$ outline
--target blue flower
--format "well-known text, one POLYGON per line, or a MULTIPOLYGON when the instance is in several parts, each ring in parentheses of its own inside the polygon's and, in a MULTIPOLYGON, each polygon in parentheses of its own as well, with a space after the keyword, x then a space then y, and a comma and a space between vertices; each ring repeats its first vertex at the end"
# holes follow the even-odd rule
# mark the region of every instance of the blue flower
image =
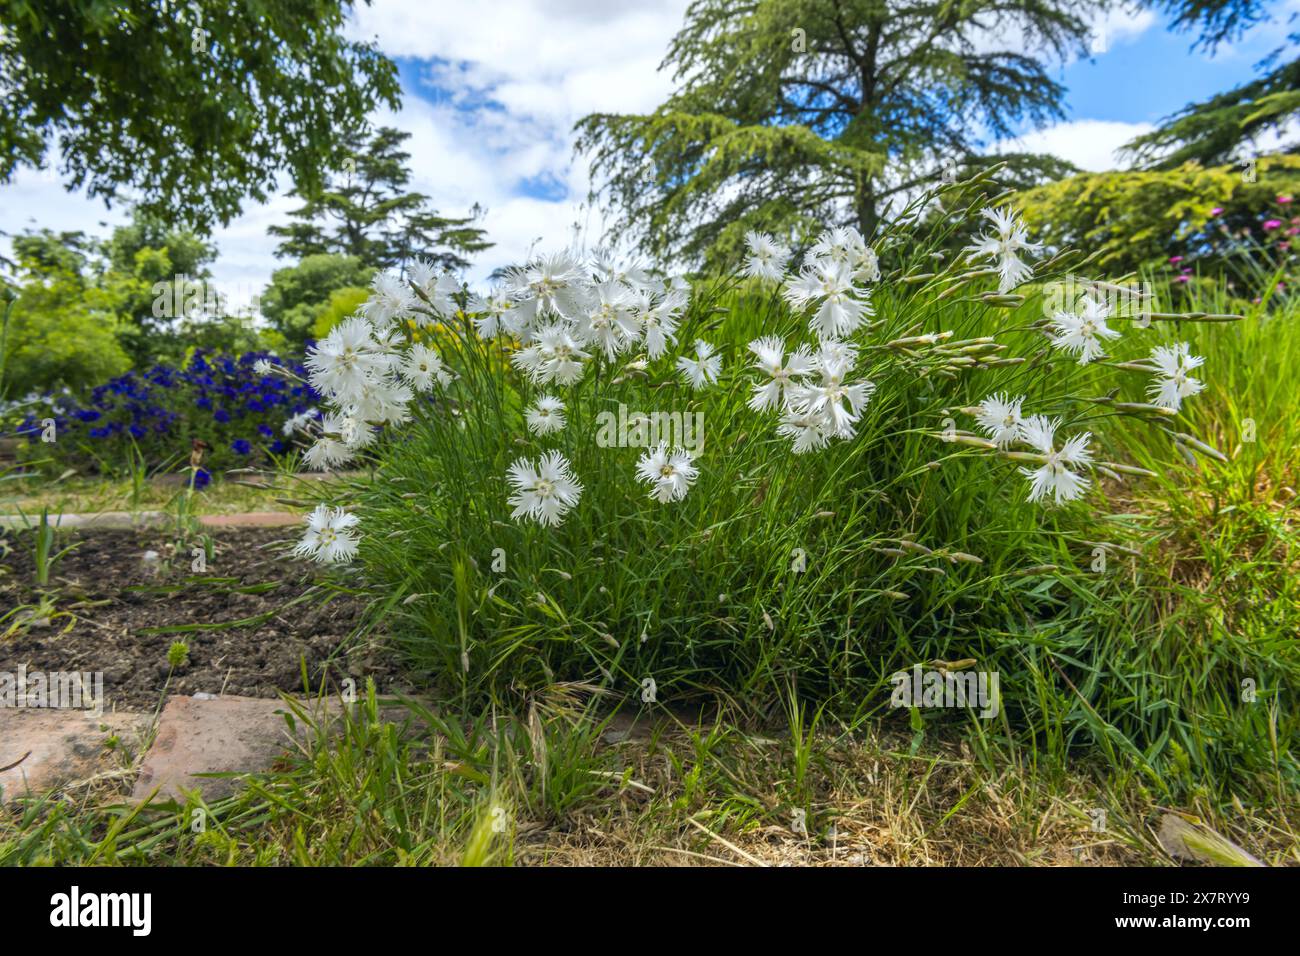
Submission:
POLYGON ((230 448, 237 454, 242 455, 247 455, 251 453, 252 447, 250 443, 246 440, 241 438, 233 440, 230 444, 230 448))

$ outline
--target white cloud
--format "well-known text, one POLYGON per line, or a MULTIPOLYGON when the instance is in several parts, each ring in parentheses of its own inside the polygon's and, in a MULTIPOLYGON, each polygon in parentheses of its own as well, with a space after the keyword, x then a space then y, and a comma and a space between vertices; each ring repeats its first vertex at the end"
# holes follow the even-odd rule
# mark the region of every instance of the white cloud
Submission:
POLYGON ((1070 162, 1084 170, 1095 172, 1123 168, 1117 150, 1134 138, 1153 129, 1149 123, 1130 123, 1086 119, 1063 123, 997 144, 997 152, 1020 151, 1050 154, 1070 162))
POLYGON ((566 120, 597 110, 639 111, 654 107, 668 91, 669 79, 656 71, 671 38, 681 24, 687 0, 643 0, 634 5, 598 0, 496 0, 489 11, 475 3, 431 3, 426 0, 376 0, 372 6, 358 8, 352 25, 355 36, 376 40, 387 55, 437 61, 456 68, 442 70, 439 78, 451 88, 492 89, 501 103, 517 114, 566 120))
POLYGON ((590 112, 643 112, 652 109, 671 92, 671 77, 657 69, 684 14, 687 0, 658 0, 623 6, 599 0, 501 0, 486 17, 480 7, 463 4, 432 4, 419 0, 377 0, 372 7, 359 7, 353 26, 354 36, 376 39, 386 54, 422 60, 417 90, 408 90, 401 112, 378 118, 411 134, 413 186, 431 197, 435 206, 448 214, 461 214, 477 201, 488 209, 483 224, 495 246, 478 257, 470 278, 480 282, 495 268, 522 260, 539 240, 544 247, 557 247, 571 240, 573 223, 590 219, 583 205, 589 186, 587 167, 573 157, 573 125, 590 112), (436 103, 425 97, 436 89, 436 103))
POLYGON ((1117 45, 1133 42, 1158 22, 1158 16, 1150 10, 1142 8, 1132 9, 1122 7, 1108 10, 1093 16, 1089 47, 1093 57, 1107 53, 1117 45))
MULTIPOLYGON (((72 195, 67 192, 60 176, 51 168, 38 170, 19 166, 12 182, 0 187, 0 201, 3 205, 3 217, 0 221, 0 229, 8 233, 19 233, 27 229, 49 229, 56 232, 77 231, 96 234, 126 221, 125 211, 119 204, 108 210, 100 200, 92 201, 82 194, 72 195)), ((5 252, 9 251, 6 241, 5 252)))
MULTIPOLYGON (((575 221, 589 219, 583 205, 588 186, 586 166, 572 161, 573 124, 587 112, 646 112, 667 96, 671 78, 656 70, 679 26, 688 0, 644 0, 633 6, 598 0, 500 0, 487 9, 483 4, 430 2, 426 0, 377 0, 370 6, 358 6, 349 29, 356 38, 376 38, 384 54, 422 60, 417 89, 406 89, 401 111, 379 110, 374 121, 412 133, 405 147, 411 154, 412 188, 429 195, 435 208, 447 215, 465 215, 475 202, 487 208, 483 224, 495 246, 479 256, 469 277, 481 283, 494 268, 522 260, 539 237, 547 247, 569 242, 575 221)), ((216 284, 235 306, 245 306, 283 263, 272 256, 277 242, 265 233, 268 225, 285 222, 295 202, 282 192, 265 204, 253 205, 227 227, 214 231, 219 257, 213 268, 216 284)), ((0 187, 0 228, 10 232, 39 227, 104 233, 124 219, 123 211, 63 190, 54 176, 23 171, 13 183, 0 187)))

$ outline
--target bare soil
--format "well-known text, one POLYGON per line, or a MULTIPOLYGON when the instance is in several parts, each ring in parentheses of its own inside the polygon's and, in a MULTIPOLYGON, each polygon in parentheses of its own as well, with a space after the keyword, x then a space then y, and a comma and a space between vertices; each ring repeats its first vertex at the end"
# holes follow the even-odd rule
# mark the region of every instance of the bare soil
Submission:
POLYGON ((381 693, 409 692, 396 652, 373 639, 350 639, 362 620, 366 600, 333 587, 323 570, 285 555, 291 535, 285 528, 219 530, 212 536, 215 552, 204 571, 194 572, 188 546, 179 554, 170 535, 159 531, 60 533, 54 550, 77 545, 52 565, 48 587, 37 587, 31 533, 0 535, 0 616, 11 614, 0 625, 0 670, 102 672, 106 707, 113 709, 154 708, 169 694, 219 693, 259 697, 304 692, 304 668, 313 693, 324 684, 335 691, 350 676, 360 692, 371 677, 381 693), (168 648, 178 640, 189 645, 188 663, 176 669, 167 663, 168 648))

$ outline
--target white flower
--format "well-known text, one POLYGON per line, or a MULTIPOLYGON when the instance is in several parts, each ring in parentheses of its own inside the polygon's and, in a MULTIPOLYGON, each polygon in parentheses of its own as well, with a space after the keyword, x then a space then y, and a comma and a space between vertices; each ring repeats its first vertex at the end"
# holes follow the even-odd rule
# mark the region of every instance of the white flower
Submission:
MULTIPOLYGON (((455 297, 465 291, 462 285, 450 272, 444 271, 431 278, 427 277, 422 281, 417 282, 421 290, 428 299, 434 312, 445 319, 455 317, 458 307, 455 297)), ((427 326, 432 320, 425 310, 418 310, 412 315, 418 325, 427 326)), ((416 261, 432 277, 434 268, 430 263, 416 261)))
POLYGON ((648 288, 652 282, 649 272, 640 261, 634 258, 624 261, 617 259, 614 250, 599 249, 593 250, 592 261, 593 270, 601 276, 604 281, 619 283, 634 291, 638 291, 648 288))
POLYGON ((536 381, 547 383, 572 384, 581 379, 584 369, 582 363, 590 354, 580 349, 564 325, 554 324, 538 330, 536 342, 513 355, 511 361, 536 381))
POLYGON ((689 452, 679 448, 670 452, 665 442, 652 449, 647 450, 639 460, 636 469, 638 478, 651 485, 650 496, 660 502, 665 503, 684 498, 698 476, 698 471, 689 452))
POLYGON ((800 454, 821 449, 827 444, 832 436, 826 427, 827 422, 823 415, 788 408, 783 414, 777 430, 779 435, 793 439, 793 453, 800 454))
POLYGON ((335 437, 330 435, 325 435, 320 438, 303 454, 303 462, 314 470, 328 470, 348 461, 353 457, 353 452, 346 444, 335 437))
POLYGON ((372 285, 373 289, 372 295, 362 307, 362 313, 378 327, 385 327, 394 321, 410 317, 419 303, 416 297, 407 284, 397 277, 390 274, 381 272, 374 277, 372 285))
MULTIPOLYGON (((454 316, 458 307, 454 296, 463 291, 463 286, 451 273, 436 266, 429 260, 418 258, 407 267, 408 278, 428 299, 434 311, 445 318, 454 316)), ((418 311, 414 317, 422 326, 430 321, 428 315, 418 311)))
POLYGON ((254 372, 259 375, 269 375, 274 373, 275 368, 270 361, 264 358, 260 358, 255 361, 253 368, 254 372))
POLYGON ((376 436, 374 430, 362 419, 355 414, 331 412, 322 417, 319 425, 322 435, 304 455, 304 462, 314 468, 328 469, 351 460, 358 450, 372 444, 376 436))
POLYGON ((851 360, 819 355, 818 368, 822 382, 815 384, 796 384, 787 389, 787 398, 793 417, 822 418, 822 429, 831 436, 850 439, 855 433, 853 426, 859 419, 861 411, 875 389, 874 383, 868 382, 848 384, 843 380, 852 367, 851 360))
POLYGON ((525 413, 527 425, 530 431, 539 436, 562 430, 567 422, 564 413, 565 406, 561 400, 551 396, 544 395, 525 413))
POLYGON ((1022 404, 1025 399, 1021 396, 1009 400, 1004 393, 996 393, 987 397, 980 403, 976 417, 978 426, 1001 448, 1007 448, 1020 438, 1020 425, 1022 421, 1022 404))
POLYGON ((332 330, 325 339, 311 350, 305 364, 311 373, 311 384, 322 394, 344 400, 358 392, 369 380, 386 375, 391 365, 393 357, 383 344, 374 337, 374 328, 365 318, 354 316, 346 319, 332 330))
POLYGON ((430 260, 423 258, 416 258, 407 268, 407 274, 410 282, 428 294, 433 289, 437 282, 441 272, 430 260))
POLYGON ((319 417, 318 409, 312 408, 292 416, 285 421, 282 426, 282 433, 286 436, 292 435, 296 431, 305 430, 308 423, 319 417))
POLYGON ((430 391, 435 381, 445 387, 453 381, 453 376, 435 351, 420 343, 413 343, 403 358, 400 370, 402 375, 417 391, 430 391))
POLYGON ((1200 380, 1190 377, 1188 373, 1204 363, 1204 357, 1190 355, 1189 344, 1179 343, 1173 347, 1157 346, 1152 349, 1151 360, 1157 370, 1157 379, 1148 386, 1148 393, 1153 397, 1156 404, 1176 411, 1180 409, 1182 399, 1200 393, 1205 386, 1200 380))
POLYGON ((745 240, 749 253, 743 273, 755 278, 778 280, 782 277, 790 252, 786 247, 780 244, 771 236, 765 233, 753 231, 747 233, 745 240))
POLYGON ((642 291, 632 313, 641 324, 641 331, 649 359, 658 359, 666 352, 668 345, 675 342, 679 319, 678 313, 687 305, 688 297, 686 293, 675 289, 668 289, 657 304, 652 304, 652 294, 642 291))
POLYGON ((825 260, 847 266, 856 280, 868 282, 878 281, 880 277, 878 258, 875 252, 866 243, 861 234, 856 228, 850 226, 834 228, 823 232, 818 241, 809 251, 810 259, 825 260))
POLYGON ((388 379, 375 382, 367 382, 346 406, 353 416, 365 422, 389 424, 400 424, 409 418, 408 406, 414 396, 411 388, 400 381, 388 379))
POLYGON ((875 251, 869 247, 864 247, 858 259, 853 263, 854 269, 853 275, 856 280, 866 282, 874 282, 879 281, 881 275, 878 257, 875 251))
POLYGON ((995 225, 996 235, 984 234, 975 243, 965 248, 973 255, 990 256, 996 263, 1000 276, 999 293, 1006 294, 1032 275, 1032 268, 1018 257, 1021 251, 1037 254, 1042 245, 1029 241, 1026 227, 1018 221, 1009 209, 986 209, 980 213, 995 225))
POLYGON ((1080 313, 1057 311, 1052 318, 1056 333, 1051 344, 1069 353, 1079 355, 1079 365, 1086 364, 1102 355, 1104 350, 1100 339, 1114 339, 1120 336, 1119 332, 1108 327, 1105 321, 1110 311, 1109 306, 1091 298, 1084 298, 1080 313))
POLYGON ((345 512, 342 508, 330 508, 321 503, 307 518, 307 529, 302 539, 292 551, 297 556, 311 558, 322 563, 344 563, 350 561, 356 552, 359 541, 352 529, 358 522, 357 516, 345 512))
POLYGON ((813 261, 801 274, 787 283, 784 295, 795 309, 803 310, 820 301, 820 306, 809 322, 809 326, 821 339, 833 339, 850 334, 860 327, 865 317, 873 314, 868 299, 868 291, 854 288, 851 267, 846 263, 837 263, 826 258, 813 261))
POLYGON ((810 251, 810 257, 818 259, 826 259, 837 264, 850 265, 859 258, 865 248, 865 243, 860 233, 853 227, 836 227, 823 232, 810 251))
POLYGON ((612 280, 597 284, 593 289, 594 297, 579 317, 574 328, 574 339, 582 345, 600 345, 608 359, 613 359, 639 336, 640 329, 631 312, 632 302, 628 289, 620 283, 612 280))
POLYGON ((794 352, 786 360, 784 340, 776 337, 764 337, 749 343, 748 348, 757 357, 752 366, 768 376, 768 380, 755 385, 752 396, 748 403, 750 408, 760 412, 779 407, 782 403, 783 392, 789 391, 792 376, 806 375, 815 369, 814 358, 802 348, 794 352))
POLYGON ((687 383, 694 389, 698 390, 716 382, 721 369, 721 357, 715 354, 713 346, 702 340, 695 340, 695 359, 686 356, 678 357, 676 366, 687 383))
POLYGON ((471 301, 470 310, 473 315, 472 321, 477 333, 481 338, 488 339, 495 337, 501 330, 518 335, 523 329, 523 322, 516 303, 505 289, 496 289, 485 298, 476 297, 471 301))
POLYGON ((586 298, 580 262, 569 253, 560 253, 539 257, 520 269, 514 269, 507 272, 506 281, 519 305, 522 316, 530 323, 550 314, 575 320, 582 311, 586 298))
POLYGON ((828 364, 842 364, 848 369, 852 369, 857 359, 857 347, 851 343, 832 339, 820 341, 818 350, 813 359, 816 367, 820 368, 828 364))
POLYGON ((1086 432, 1070 438, 1058 452, 1055 447, 1055 432, 1060 426, 1060 419, 1049 420, 1044 415, 1034 415, 1022 422, 1020 428, 1020 439, 1047 457, 1046 462, 1037 469, 1020 468, 1021 473, 1030 479, 1031 485, 1028 501, 1041 501, 1050 494, 1057 505, 1078 498, 1090 487, 1090 479, 1070 470, 1070 466, 1086 466, 1093 459, 1088 447, 1091 435, 1086 432))
POLYGON ((559 525, 566 513, 576 505, 581 495, 582 487, 573 474, 568 460, 558 452, 552 452, 540 458, 536 467, 528 459, 520 458, 510 466, 507 479, 514 489, 508 500, 514 507, 511 518, 527 517, 549 526, 559 525))

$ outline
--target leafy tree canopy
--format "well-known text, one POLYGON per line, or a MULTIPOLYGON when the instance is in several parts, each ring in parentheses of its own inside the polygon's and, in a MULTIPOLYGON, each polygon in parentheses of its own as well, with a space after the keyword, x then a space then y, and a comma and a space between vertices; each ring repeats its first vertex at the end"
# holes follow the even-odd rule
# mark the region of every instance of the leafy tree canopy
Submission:
POLYGON ((1195 46, 1212 51, 1222 43, 1237 39, 1253 26, 1269 18, 1267 0, 1151 0, 1150 6, 1171 16, 1171 29, 1198 34, 1195 46))
MULTIPOLYGON (((981 156, 988 142, 1017 134, 1024 123, 1039 124, 1061 117, 1062 87, 1049 76, 1043 57, 1087 52, 1088 14, 1102 5, 1084 0, 747 0, 694 0, 661 68, 671 70, 679 89, 659 109, 645 116, 594 114, 580 120, 578 149, 589 154, 599 188, 618 209, 617 231, 633 236, 657 256, 724 257, 737 252, 744 232, 752 227, 799 234, 819 230, 830 224, 853 224, 869 235, 894 203, 948 173, 965 173, 990 161, 981 156)), ((1024 185, 1049 179, 1069 168, 1057 160, 1019 155, 1006 169, 1024 185)))
POLYGON ((381 103, 397 107, 400 89, 394 65, 371 44, 344 39, 343 29, 352 0, 116 0, 0 0, 0 183, 11 180, 18 166, 40 167, 50 146, 57 147, 69 186, 106 200, 138 199, 144 211, 200 231, 238 215, 245 197, 265 201, 280 171, 287 171, 299 188, 311 193, 323 185, 322 171, 342 165, 348 135, 363 126, 369 110, 381 103))
POLYGON ((226 315, 226 304, 210 285, 210 264, 216 255, 214 247, 188 231, 171 228, 144 211, 136 210, 130 223, 116 228, 109 238, 101 240, 78 232, 29 231, 13 238, 15 274, 7 283, 19 296, 15 309, 15 335, 26 335, 29 341, 51 344, 51 359, 34 364, 27 382, 76 385, 84 379, 77 367, 102 371, 101 365, 73 354, 73 342, 46 326, 49 322, 66 324, 68 335, 111 359, 120 354, 141 369, 159 360, 178 360, 191 345, 202 342, 236 345, 257 339, 247 316, 226 315), (110 349, 104 343, 106 336, 113 341, 110 349))
MULTIPOLYGON (((1187 106, 1164 121, 1157 129, 1134 140, 1125 147, 1128 158, 1148 168, 1171 170, 1193 160, 1208 166, 1248 159, 1300 114, 1300 33, 1290 32, 1282 43, 1257 65, 1258 78, 1235 88, 1187 106)), ((1198 33, 1194 46, 1211 51, 1224 42, 1236 40, 1257 24, 1273 22, 1267 5, 1261 0, 1152 0, 1152 6, 1173 15, 1173 28, 1198 33)), ((1287 149, 1293 153, 1297 147, 1293 142, 1287 149)))
POLYGON ((12 247, 16 261, 12 264, 20 271, 32 276, 69 275, 80 277, 94 251, 94 240, 80 231, 55 232, 45 229, 37 231, 28 231, 13 238, 12 247))
POLYGON ((31 272, 15 290, 16 298, 4 336, 4 355, 0 357, 0 399, 26 396, 30 392, 90 386, 125 371, 132 364, 117 335, 120 321, 110 294, 87 281, 85 276, 62 265, 43 264, 38 272, 31 272))
POLYGON ((372 290, 367 287, 354 287, 350 286, 334 290, 325 304, 317 313, 310 331, 311 337, 317 340, 325 338, 333 328, 350 316, 356 313, 368 299, 372 290))

